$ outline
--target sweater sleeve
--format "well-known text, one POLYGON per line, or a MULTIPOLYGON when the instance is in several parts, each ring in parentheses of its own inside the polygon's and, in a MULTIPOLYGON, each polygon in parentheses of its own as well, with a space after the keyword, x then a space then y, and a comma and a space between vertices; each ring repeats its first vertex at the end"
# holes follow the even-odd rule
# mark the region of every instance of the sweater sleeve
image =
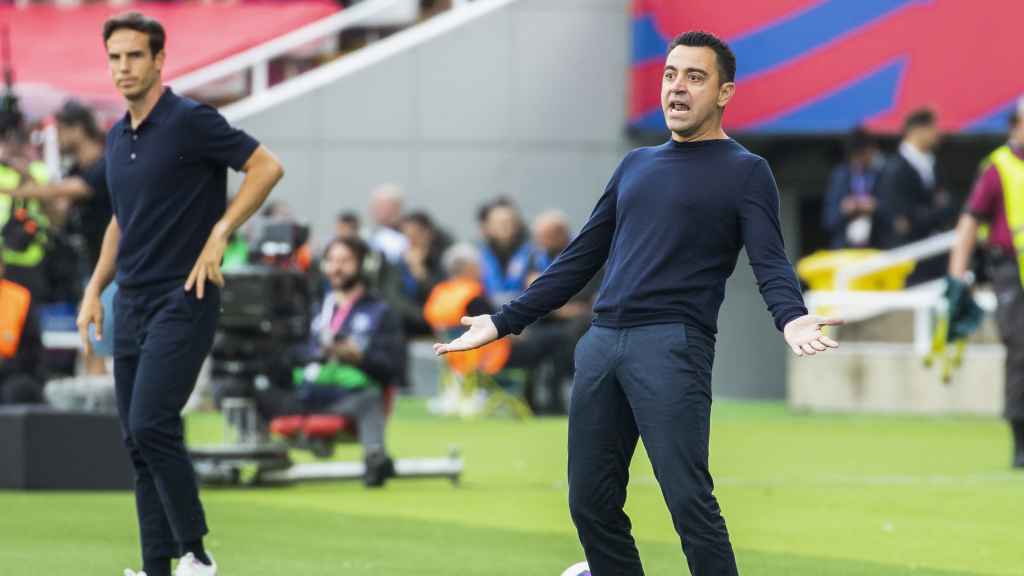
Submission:
POLYGON ((784 245, 779 218, 779 194, 769 166, 765 160, 759 158, 748 176, 739 212, 742 238, 761 294, 778 330, 782 330, 788 322, 807 313, 795 272, 784 251, 784 245))
POLYGON ((524 328, 538 319, 563 306, 569 299, 586 286, 589 281, 602 267, 607 259, 615 229, 618 186, 624 167, 629 158, 627 155, 616 170, 587 222, 577 236, 536 281, 516 299, 502 307, 500 311, 491 317, 501 338, 509 334, 519 334, 524 328))

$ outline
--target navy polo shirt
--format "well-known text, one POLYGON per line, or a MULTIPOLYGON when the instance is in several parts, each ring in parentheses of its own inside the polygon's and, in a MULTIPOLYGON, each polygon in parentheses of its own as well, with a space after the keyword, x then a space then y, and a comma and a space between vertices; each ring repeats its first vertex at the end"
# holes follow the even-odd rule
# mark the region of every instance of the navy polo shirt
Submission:
POLYGON ((185 281, 216 224, 227 208, 227 167, 240 171, 260 143, 242 131, 234 128, 213 108, 175 94, 167 87, 155 107, 134 131, 128 113, 107 134, 104 174, 121 235, 117 259, 117 283, 128 288, 142 288, 175 280, 185 281))

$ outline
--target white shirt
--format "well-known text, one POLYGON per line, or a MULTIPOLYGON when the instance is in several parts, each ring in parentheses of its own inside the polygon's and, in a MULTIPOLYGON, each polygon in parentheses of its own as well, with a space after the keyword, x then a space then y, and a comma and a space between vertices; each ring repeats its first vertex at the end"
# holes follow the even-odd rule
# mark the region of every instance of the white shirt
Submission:
POLYGON ((372 249, 383 254, 388 262, 394 264, 400 261, 408 247, 408 240, 402 233, 390 228, 383 227, 376 230, 371 236, 368 243, 372 249))
POLYGON ((923 181, 926 188, 933 188, 935 185, 935 158, 934 154, 923 152, 916 147, 905 141, 900 144, 899 152, 919 174, 923 181))

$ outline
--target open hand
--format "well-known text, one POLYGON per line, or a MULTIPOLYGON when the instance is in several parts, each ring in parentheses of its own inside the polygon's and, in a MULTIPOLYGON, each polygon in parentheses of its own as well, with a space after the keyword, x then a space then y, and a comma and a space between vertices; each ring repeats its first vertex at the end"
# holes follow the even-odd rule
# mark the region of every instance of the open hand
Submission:
POLYGON ((834 340, 825 335, 821 331, 821 326, 842 325, 844 320, 836 318, 829 318, 812 315, 805 315, 788 322, 784 328, 784 337, 787 343, 797 356, 813 355, 817 352, 825 351, 830 348, 836 348, 840 345, 834 340))
POLYGON ((469 350, 481 347, 497 339, 498 335, 497 330, 489 314, 471 317, 464 317, 460 320, 462 325, 470 329, 448 344, 437 343, 433 346, 435 354, 439 356, 448 353, 469 350))

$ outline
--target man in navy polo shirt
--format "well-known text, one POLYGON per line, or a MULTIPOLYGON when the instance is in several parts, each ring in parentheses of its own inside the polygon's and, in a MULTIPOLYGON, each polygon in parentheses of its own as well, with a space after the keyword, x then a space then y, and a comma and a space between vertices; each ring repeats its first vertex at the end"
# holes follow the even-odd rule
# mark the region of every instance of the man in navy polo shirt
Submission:
POLYGON ((732 576, 738 572, 726 526, 715 497, 708 462, 711 398, 711 377, 718 310, 741 248, 746 248, 762 297, 793 353, 807 356, 839 345, 820 331, 822 326, 841 322, 807 314, 794 271, 783 250, 777 189, 768 163, 729 138, 722 129, 723 112, 734 93, 735 58, 730 48, 714 35, 690 31, 673 40, 663 70, 661 106, 672 138, 660 146, 634 150, 622 161, 581 233, 525 292, 496 314, 462 319, 470 330, 449 344, 434 345, 438 354, 473 348, 522 329, 567 302, 605 263, 607 271, 595 304, 593 325, 576 348, 576 371, 569 415, 569 507, 594 576, 641 576, 643 570, 624 507, 630 460, 641 436, 679 535, 693 576, 732 576))
POLYGON ((114 278, 120 287, 114 303, 114 368, 118 406, 126 443, 136 471, 136 500, 145 575, 169 576, 172 558, 179 557, 176 576, 215 576, 217 567, 202 545, 207 529, 193 468, 184 444, 181 412, 194 387, 199 370, 212 345, 219 309, 219 288, 223 286, 220 264, 231 234, 257 210, 284 173, 276 157, 247 134, 231 127, 215 109, 176 95, 162 84, 165 32, 159 22, 134 12, 110 18, 104 25, 103 35, 113 82, 126 100, 128 112, 107 134, 104 183, 110 192, 114 213, 104 237, 100 257, 84 295, 77 324, 85 347, 89 348, 88 329, 93 324, 101 340, 102 317, 101 292, 114 278), (235 199, 227 206, 226 171, 228 167, 247 174, 235 199))

